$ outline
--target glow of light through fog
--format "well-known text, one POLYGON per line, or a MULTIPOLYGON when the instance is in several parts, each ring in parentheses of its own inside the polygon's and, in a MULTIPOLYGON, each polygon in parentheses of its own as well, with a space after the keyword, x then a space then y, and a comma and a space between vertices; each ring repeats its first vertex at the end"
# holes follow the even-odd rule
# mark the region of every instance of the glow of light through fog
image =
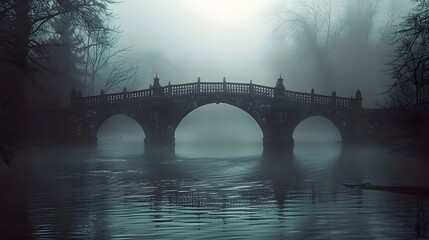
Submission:
POLYGON ((210 21, 215 21, 223 25, 228 25, 245 21, 250 18, 254 17, 254 14, 258 12, 258 10, 265 5, 267 1, 251 0, 213 0, 209 1, 195 0, 184 0, 184 4, 194 12, 194 11, 199 15, 204 18, 210 21))
POLYGON ((278 72, 273 72, 269 54, 272 49, 273 31, 270 12, 272 6, 270 1, 248 0, 184 0, 178 1, 156 0, 127 0, 116 6, 117 24, 121 26, 121 44, 134 46, 131 54, 136 62, 141 63, 144 74, 139 87, 147 87, 151 82, 154 74, 159 73, 161 80, 161 84, 174 83, 182 83, 194 81, 200 76, 203 81, 221 81, 225 75, 228 80, 236 82, 248 82, 252 80, 256 83, 266 83, 274 86, 278 72), (158 62, 152 60, 155 58, 163 60, 158 62))
MULTIPOLYGON (((273 30, 276 24, 273 20, 275 14, 273 10, 276 4, 289 5, 292 1, 232 0, 182 0, 178 1, 162 0, 126 0, 117 6, 115 10, 118 18, 117 23, 121 28, 121 45, 134 47, 130 54, 133 60, 141 65, 142 75, 139 79, 137 89, 147 88, 152 82, 153 77, 157 72, 163 86, 167 85, 169 81, 173 84, 195 82, 197 77, 201 77, 201 81, 221 82, 223 77, 232 82, 247 82, 251 80, 255 83, 274 87, 279 74, 282 70, 287 89, 309 91, 312 86, 300 89, 295 86, 308 85, 302 78, 293 79, 283 65, 281 70, 273 66, 273 51, 279 50, 273 30)), ((262 136, 259 127, 255 127, 256 122, 246 113, 234 115, 234 111, 230 111, 224 105, 216 106, 226 111, 215 111, 212 106, 204 107, 190 114, 179 127, 175 138, 179 141, 211 141, 215 139, 230 141, 262 141, 262 136), (228 123, 221 119, 215 124, 207 124, 205 120, 201 121, 203 114, 208 121, 222 115, 229 118, 229 114, 233 114, 236 119, 232 123, 228 123), (246 134, 234 133, 235 130, 246 134), (209 137, 205 140, 202 136, 209 137)), ((337 136, 330 136, 328 132, 337 130, 329 125, 320 124, 316 121, 312 123, 328 130, 317 135, 319 140, 338 140, 337 136)), ((296 130, 298 141, 305 135, 296 130)), ((297 64, 298 59, 289 65, 297 64)))
POLYGON ((246 142, 262 142, 263 137, 261 129, 256 121, 246 112, 236 107, 226 104, 208 104, 210 105, 203 106, 193 111, 186 116, 177 127, 175 136, 178 143, 183 142, 191 142, 203 144, 222 143, 231 144, 229 143, 246 142))
POLYGON ((341 135, 338 129, 333 122, 324 117, 318 116, 314 116, 306 119, 301 122, 295 129, 293 135, 295 142, 325 142, 323 141, 332 142, 339 142, 342 140, 341 135))
POLYGON ((145 137, 144 131, 137 121, 136 121, 130 117, 121 114, 117 114, 110 117, 103 122, 99 128, 97 133, 97 137, 99 142, 122 142, 122 141, 126 142, 130 141, 143 142, 145 137))

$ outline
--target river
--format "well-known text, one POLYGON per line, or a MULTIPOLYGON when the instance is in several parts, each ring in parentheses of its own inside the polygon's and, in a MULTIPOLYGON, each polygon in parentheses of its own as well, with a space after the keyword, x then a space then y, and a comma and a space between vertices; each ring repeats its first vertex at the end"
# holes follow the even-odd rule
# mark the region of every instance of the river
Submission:
POLYGON ((101 142, 96 145, 67 145, 29 146, 17 155, 14 169, 0 167, 1 208, 1 223, 3 235, 42 239, 283 239, 429 239, 429 232, 425 223, 429 221, 429 197, 410 195, 382 191, 347 188, 340 183, 369 183, 385 185, 429 186, 429 161, 413 158, 403 153, 394 152, 385 147, 362 145, 343 145, 339 143, 296 143, 293 151, 263 148, 260 143, 248 144, 206 146, 202 144, 178 144, 174 147, 144 147, 141 142, 120 142, 101 142))

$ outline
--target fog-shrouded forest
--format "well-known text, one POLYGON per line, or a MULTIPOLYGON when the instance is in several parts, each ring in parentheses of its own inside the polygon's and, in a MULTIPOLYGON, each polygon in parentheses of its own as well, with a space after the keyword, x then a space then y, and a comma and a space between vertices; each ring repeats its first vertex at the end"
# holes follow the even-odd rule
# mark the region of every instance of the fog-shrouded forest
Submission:
MULTIPOLYGON (((227 81, 248 83, 251 79, 256 84, 274 86, 280 72, 285 80, 286 90, 309 92, 313 89, 317 93, 330 95, 333 90, 340 96, 353 96, 358 88, 363 94, 363 108, 379 108, 418 109, 414 119, 400 119, 403 125, 421 140, 421 129, 414 126, 427 126, 420 109, 427 109, 429 90, 427 82, 427 53, 429 5, 425 0, 408 1, 398 0, 310 0, 303 1, 283 0, 259 1, 255 0, 209 1, 185 0, 181 1, 151 0, 142 1, 134 0, 121 1, 111 0, 5 0, 0 3, 0 72, 1 76, 0 101, 1 110, 0 149, 2 159, 8 161, 16 150, 21 148, 23 142, 19 134, 27 108, 47 107, 66 108, 70 105, 70 95, 73 89, 83 96, 87 96, 148 88, 157 72, 162 85, 195 82, 198 77, 203 81, 221 81, 225 76, 227 81)), ((253 139, 261 133, 257 131, 245 130, 244 139, 253 139)), ((182 127, 191 126, 188 130, 180 130, 195 135, 192 131, 193 121, 182 127)), ((247 117, 237 114, 237 126, 247 117)), ((208 111, 195 119, 205 118, 212 119, 208 111)))

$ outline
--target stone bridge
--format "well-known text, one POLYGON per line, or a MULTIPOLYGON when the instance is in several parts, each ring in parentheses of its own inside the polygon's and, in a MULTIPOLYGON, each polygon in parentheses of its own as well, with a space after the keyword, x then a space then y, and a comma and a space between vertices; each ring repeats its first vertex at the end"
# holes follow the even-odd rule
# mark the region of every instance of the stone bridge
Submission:
POLYGON ((176 128, 185 116, 194 110, 207 104, 216 103, 224 103, 240 108, 251 116, 258 124, 262 131, 264 144, 270 144, 293 145, 292 135, 295 128, 300 122, 309 117, 317 115, 325 117, 333 122, 339 130, 343 143, 358 141, 362 134, 362 98, 359 89, 354 98, 338 97, 334 91, 331 96, 315 94, 313 89, 310 94, 286 90, 281 75, 274 88, 251 83, 237 83, 227 82, 225 78, 220 82, 202 82, 198 77, 198 81, 193 83, 161 86, 160 79, 156 76, 153 83, 149 89, 137 91, 124 91, 119 93, 107 94, 101 93, 100 95, 83 97, 74 91, 72 92, 71 107, 65 112, 67 120, 64 124, 63 135, 71 139, 87 141, 96 141, 97 131, 106 119, 117 114, 127 115, 140 124, 145 134, 145 144, 174 144, 176 128))

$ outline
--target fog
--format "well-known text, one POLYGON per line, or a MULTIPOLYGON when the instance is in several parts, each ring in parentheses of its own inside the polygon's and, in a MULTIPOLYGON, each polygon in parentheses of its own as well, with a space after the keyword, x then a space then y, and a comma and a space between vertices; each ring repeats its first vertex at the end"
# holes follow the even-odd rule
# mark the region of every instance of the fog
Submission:
MULTIPOLYGON (((198 77, 203 81, 222 81, 223 77, 232 82, 250 82, 270 86, 274 86, 280 72, 285 80, 286 89, 295 91, 310 92, 313 87, 316 93, 329 94, 334 91, 340 96, 349 97, 354 95, 357 89, 362 90, 365 108, 381 107, 385 99, 384 93, 390 81, 390 76, 387 70, 392 48, 391 36, 392 28, 409 7, 409 3, 402 1, 363 1, 327 0, 315 1, 273 0, 269 1, 249 0, 222 0, 210 1, 188 0, 175 1, 159 0, 127 0, 115 7, 116 23, 121 31, 120 45, 131 46, 133 50, 127 53, 130 60, 142 68, 139 77, 132 85, 134 90, 148 88, 156 72, 161 80, 161 85, 195 82, 198 77), (309 6, 318 9, 317 15, 309 11, 309 6)), ((214 112, 212 106, 205 106, 190 114, 184 123, 186 131, 179 127, 179 140, 188 141, 192 140, 201 141, 201 136, 210 136, 214 139, 223 139, 218 136, 225 132, 227 139, 253 141, 260 138, 260 132, 255 121, 239 109, 230 109, 224 105, 219 105, 214 112), (221 120, 214 116, 222 116, 221 120), (226 121, 223 116, 231 120, 226 121)), ((310 140, 321 139, 341 140, 336 127, 322 118, 315 118, 299 129, 310 134, 296 133, 300 140, 310 136, 310 140)))
POLYGON ((246 0, 230 1, 225 0, 215 1, 201 1, 189 0, 181 1, 151 0, 147 1, 131 0, 118 5, 117 13, 122 32, 122 41, 126 44, 132 45, 134 49, 132 53, 134 61, 141 61, 144 74, 140 87, 148 87, 155 73, 159 73, 161 81, 164 85, 169 81, 176 83, 193 82, 200 76, 203 81, 221 81, 224 76, 230 81, 239 82, 247 82, 251 79, 256 82, 273 85, 279 73, 272 70, 270 63, 270 53, 272 45, 273 31, 269 13, 271 6, 269 1, 246 0))
POLYGON ((38 0, 9 0, 0 2, 0 160, 0 239, 117 239, 192 239, 196 238, 273 239, 427 239, 426 223, 428 218, 429 190, 428 160, 429 112, 429 45, 429 3, 425 0, 38 0))

